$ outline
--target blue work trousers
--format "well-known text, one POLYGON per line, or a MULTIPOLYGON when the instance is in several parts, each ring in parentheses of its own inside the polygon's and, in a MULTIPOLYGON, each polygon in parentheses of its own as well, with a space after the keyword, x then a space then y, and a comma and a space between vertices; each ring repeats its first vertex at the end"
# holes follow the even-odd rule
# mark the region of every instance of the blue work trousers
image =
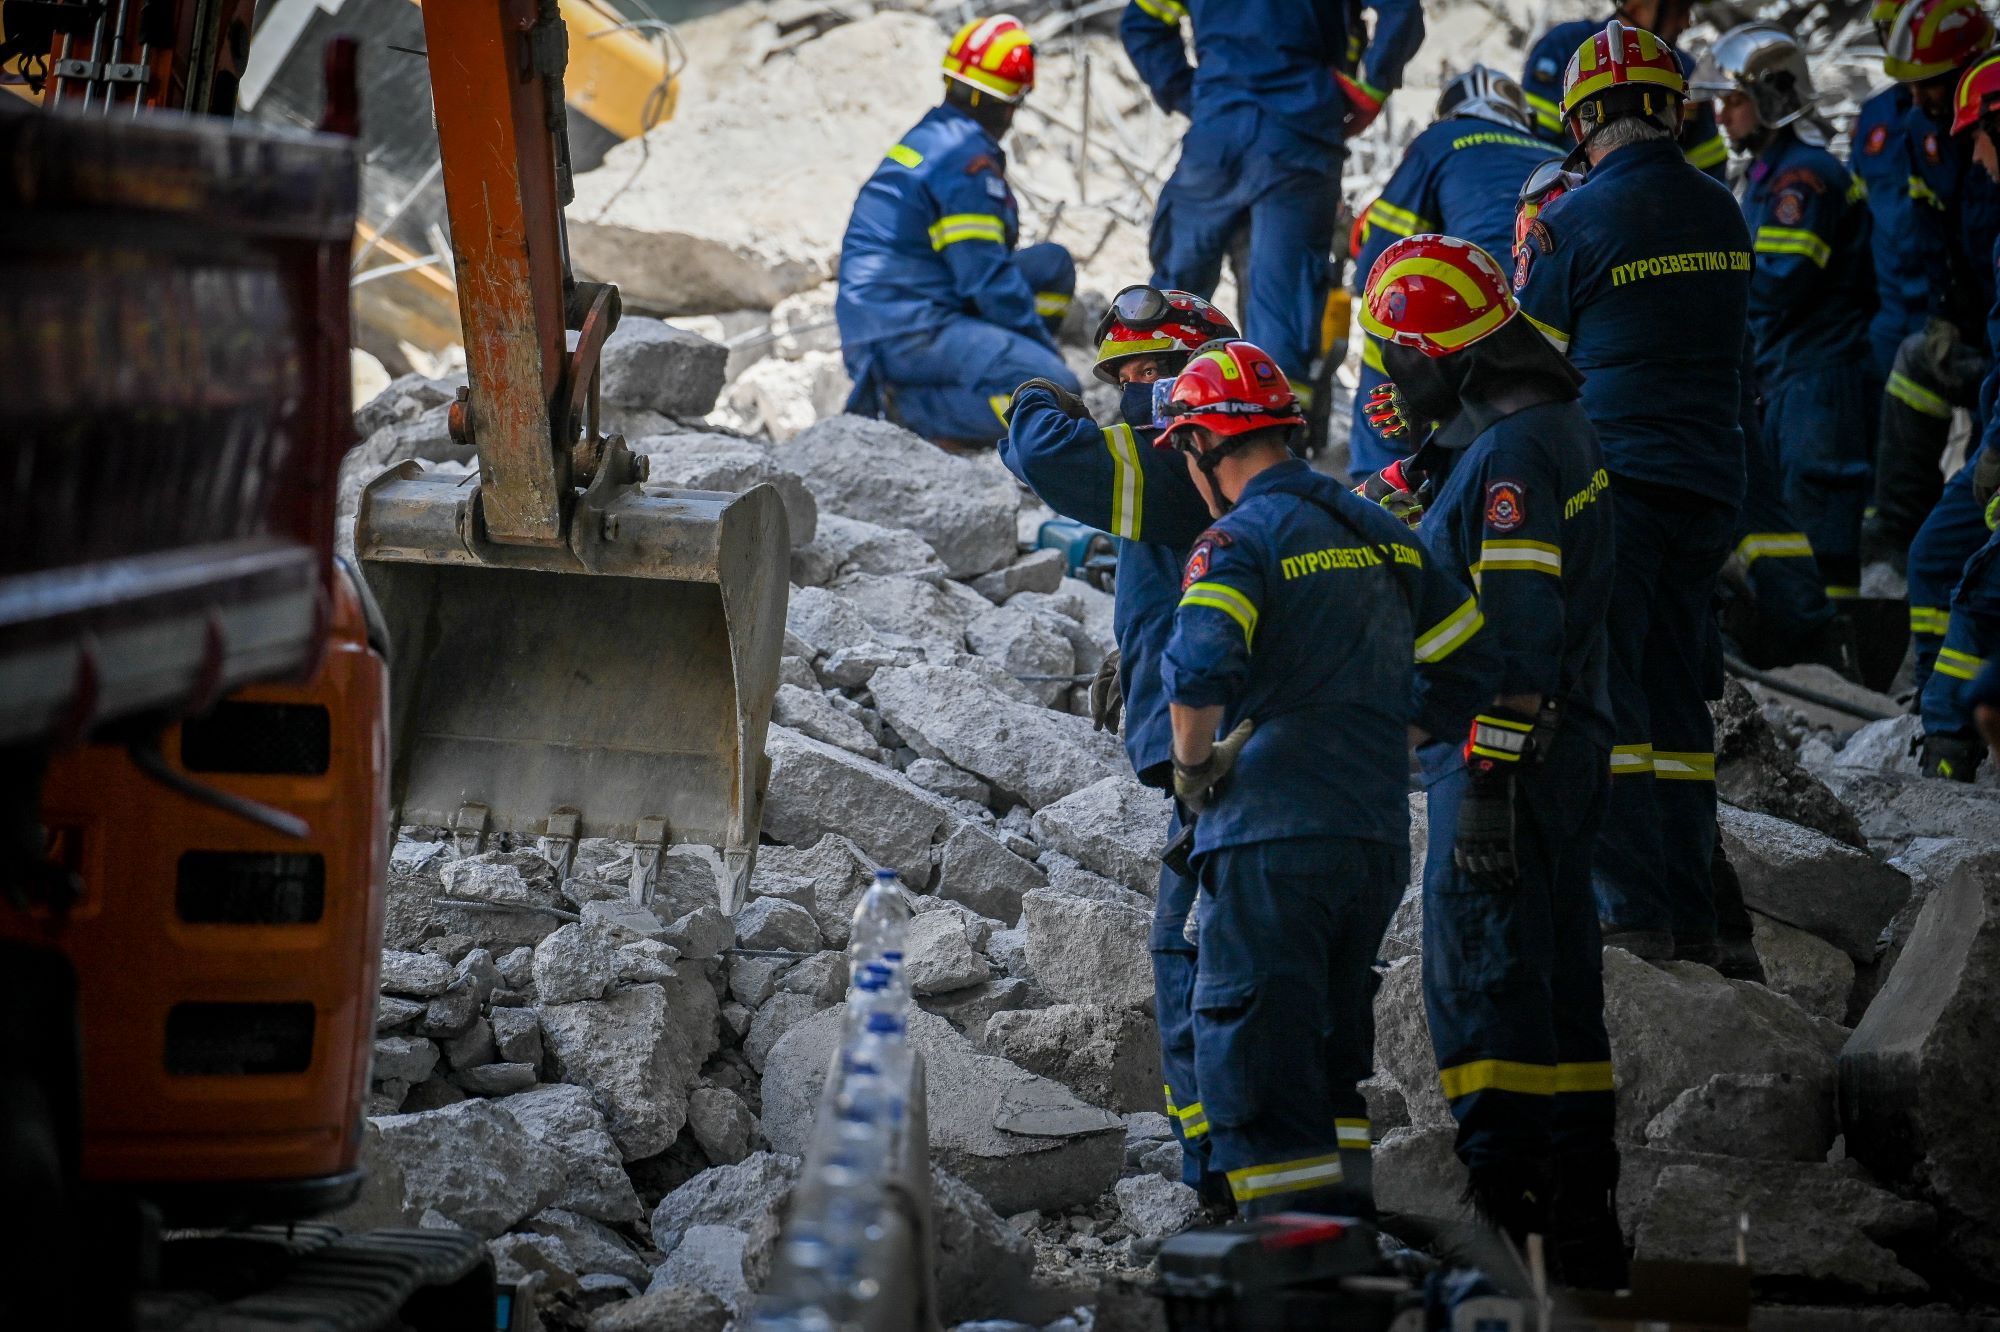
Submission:
MULTIPOLYGON (((1053 346, 965 313, 936 326, 844 350, 848 369, 856 384, 845 410, 858 415, 884 416, 927 438, 965 444, 993 444, 1006 431, 1002 414, 1016 387, 1030 378, 1043 377, 1079 393, 1080 383, 1053 346)), ((1046 294, 1074 292, 1074 263, 1061 245, 1046 243, 1018 250, 1014 260, 1037 293, 1038 307, 1046 294)), ((1060 324, 1061 314, 1043 317, 1051 330, 1060 324)))
POLYGON ((1814 638, 1835 614, 1815 554, 1815 545, 1806 535, 1788 503, 1774 441, 1766 430, 1746 431, 1746 491, 1737 526, 1737 552, 1741 556, 1756 599, 1755 642, 1742 645, 1757 664, 1793 659, 1785 654, 1814 638))
POLYGON ((1920 699, 1924 735, 1973 739, 1976 733, 1970 710, 1961 696, 2000 647, 2000 533, 1990 533, 1984 545, 1968 560, 1951 599, 1947 630, 1920 699))
MULTIPOLYGON (((1161 1053, 1166 1113, 1183 1150, 1182 1180, 1214 1202, 1227 1198, 1226 1184, 1207 1172, 1209 1129, 1197 1079, 1193 998, 1197 972, 1197 949, 1185 936, 1186 920, 1197 893, 1197 880, 1162 865, 1149 944, 1154 976, 1155 1010, 1161 1053)), ((1177 807, 1167 831, 1170 843, 1182 826, 1177 807)))
POLYGON ((1945 484, 1942 496, 1924 520, 1910 546, 1907 569, 1907 590, 1914 661, 1913 683, 1920 694, 1925 690, 1946 636, 1953 605, 1953 595, 1966 575, 1968 562, 1990 537, 1972 487, 1973 469, 1970 460, 1945 484))
POLYGON ((1385 930, 1408 878, 1408 846, 1318 836, 1232 846, 1206 853, 1197 867, 1204 893, 1193 999, 1196 1075, 1209 1129, 1211 1169, 1225 1175, 1240 1212, 1252 1216, 1295 1210, 1373 1217, 1369 1120, 1358 1084, 1371 1074, 1374 1044, 1373 999, 1379 982, 1374 967, 1385 930))
POLYGON ((1710 864, 1715 829, 1714 734, 1707 698, 1719 691, 1712 608, 1716 576, 1732 548, 1737 510, 1686 492, 1663 492, 1613 478, 1615 562, 1612 599, 1607 617, 1610 691, 1614 725, 1609 811, 1598 837, 1593 876, 1600 918, 1606 930, 1668 930, 1680 944, 1707 943, 1717 937, 1710 864))
POLYGON ((1327 148, 1321 161, 1309 164, 1302 149, 1283 159, 1258 149, 1254 118, 1232 116, 1212 125, 1198 122, 1186 134, 1179 163, 1160 196, 1150 239, 1153 284, 1213 296, 1234 235, 1247 224, 1250 244, 1241 326, 1245 337, 1267 351, 1296 385, 1305 385, 1316 352, 1328 280, 1328 264, 1339 201, 1339 150, 1327 148))
POLYGON ((1456 746, 1428 745, 1423 756, 1428 789, 1429 843, 1424 875, 1423 987, 1430 1032, 1444 1090, 1458 1125, 1456 1152, 1470 1168, 1610 1148, 1614 1122, 1611 1056, 1604 1020, 1600 932, 1591 885, 1591 858, 1609 794, 1608 750, 1574 730, 1558 729, 1548 756, 1516 777, 1515 842, 1520 874, 1513 888, 1478 888, 1463 875, 1452 860, 1459 813, 1469 783, 1456 746))
POLYGON ((1765 382, 1763 428, 1777 454, 1783 474, 1783 494, 1790 512, 1797 516, 1817 558, 1828 597, 1839 599, 1859 597, 1861 524, 1872 495, 1879 384, 1851 365, 1808 370, 1765 382))

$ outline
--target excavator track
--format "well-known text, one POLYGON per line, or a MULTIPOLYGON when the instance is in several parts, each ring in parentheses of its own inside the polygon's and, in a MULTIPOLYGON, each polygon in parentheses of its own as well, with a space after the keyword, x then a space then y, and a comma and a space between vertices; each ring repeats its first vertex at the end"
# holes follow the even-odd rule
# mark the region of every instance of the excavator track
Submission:
POLYGON ((347 1236, 331 1225, 263 1226, 167 1240, 162 1253, 163 1288, 139 1296, 135 1326, 141 1332, 366 1332, 486 1332, 493 1327, 494 1296, 491 1260, 481 1239, 465 1231, 387 1230, 347 1236))

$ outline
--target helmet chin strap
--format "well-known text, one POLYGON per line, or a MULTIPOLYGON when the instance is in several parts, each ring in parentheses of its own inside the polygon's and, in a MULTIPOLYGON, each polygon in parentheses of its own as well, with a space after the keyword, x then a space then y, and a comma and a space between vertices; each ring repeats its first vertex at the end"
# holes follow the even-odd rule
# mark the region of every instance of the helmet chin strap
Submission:
POLYGON ((1202 479, 1202 487, 1206 492, 1205 498, 1218 516, 1228 514, 1235 504, 1222 490, 1216 471, 1226 453, 1233 451, 1232 441, 1226 439, 1213 450, 1203 451, 1185 442, 1177 442, 1178 451, 1193 457, 1202 479))

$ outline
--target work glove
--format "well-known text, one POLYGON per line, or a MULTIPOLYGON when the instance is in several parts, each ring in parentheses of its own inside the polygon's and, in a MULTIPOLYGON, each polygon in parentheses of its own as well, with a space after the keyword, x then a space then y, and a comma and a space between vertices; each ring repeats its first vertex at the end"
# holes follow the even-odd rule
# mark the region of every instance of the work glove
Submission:
POLYGON ((1371 475, 1352 490, 1357 497, 1380 506, 1410 527, 1417 527, 1426 506, 1427 484, 1416 479, 1410 466, 1412 459, 1402 459, 1371 475))
POLYGON ((1245 718, 1224 739, 1214 745, 1207 759, 1196 765, 1184 765, 1177 755, 1173 762, 1175 795, 1190 812, 1199 816, 1212 801, 1217 788, 1227 775, 1254 731, 1254 722, 1245 718))
POLYGON ((1395 382, 1385 381, 1374 388, 1364 402, 1363 411, 1368 423, 1384 440, 1395 442, 1407 439, 1409 432, 1406 404, 1395 382))
POLYGON ((1121 656, 1119 649, 1114 646, 1106 655, 1089 685, 1088 696, 1094 731, 1109 731, 1115 733, 1119 730, 1124 701, 1119 671, 1121 656))
POLYGON ((1346 137, 1351 139, 1362 133, 1375 121, 1388 97, 1387 91, 1375 89, 1358 78, 1335 70, 1335 77, 1346 99, 1347 107, 1343 120, 1346 137))
POLYGON ((1495 705, 1475 717, 1463 751, 1469 786, 1459 809, 1453 862, 1475 887, 1494 892, 1512 889, 1518 881, 1515 798, 1517 773, 1537 756, 1535 742, 1536 717, 1495 705))
POLYGON ((1053 396, 1059 409, 1072 419, 1086 419, 1091 415, 1081 397, 1053 381, 1046 378, 1039 377, 1029 379, 1017 387, 1010 401, 1007 413, 1010 422, 1023 394, 1035 389, 1041 389, 1053 396))

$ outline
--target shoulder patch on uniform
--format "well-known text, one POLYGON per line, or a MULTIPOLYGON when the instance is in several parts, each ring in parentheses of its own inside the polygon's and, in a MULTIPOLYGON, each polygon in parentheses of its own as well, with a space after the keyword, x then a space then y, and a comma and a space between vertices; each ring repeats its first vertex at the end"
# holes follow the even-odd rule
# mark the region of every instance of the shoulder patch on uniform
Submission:
POLYGON ((1184 569, 1181 589, 1184 594, 1195 582, 1202 580, 1208 572, 1211 566, 1214 543, 1207 536, 1196 542, 1192 548, 1184 569))
POLYGON ((979 154, 968 160, 964 168, 965 175, 974 175, 987 171, 997 176, 1005 174, 998 160, 989 154, 979 154))
POLYGON ((1516 247, 1515 264, 1512 280, 1513 289, 1518 293, 1524 289, 1528 281, 1534 250, 1532 245, 1524 243, 1516 247))
POLYGON ((1530 223, 1529 236, 1542 253, 1546 255, 1553 255, 1557 249, 1557 238, 1545 219, 1538 216, 1530 223))
POLYGON ((1226 548, 1233 545, 1234 539, 1233 534, 1220 527, 1212 527, 1199 534, 1197 542, 1209 542, 1219 548, 1226 548))
POLYGON ((1008 188, 1005 182, 999 176, 987 175, 984 180, 986 192, 993 198, 997 200, 1005 200, 1008 196, 1008 188))
POLYGON ((1805 211, 1803 197, 1798 189, 1790 189, 1778 195, 1773 204, 1773 217, 1779 224, 1789 227, 1794 226, 1802 220, 1805 211))
POLYGON ((1525 520, 1525 503, 1522 489, 1518 482, 1505 479, 1496 479, 1487 485, 1484 512, 1486 525, 1495 532, 1510 532, 1520 527, 1525 520))
POLYGON ((1877 124, 1870 129, 1863 142, 1863 152, 1871 156, 1880 154, 1886 145, 1889 131, 1885 124, 1877 124))
POLYGON ((1938 135, 1934 131, 1926 133, 1922 147, 1925 158, 1932 166, 1941 163, 1941 153, 1938 135))

